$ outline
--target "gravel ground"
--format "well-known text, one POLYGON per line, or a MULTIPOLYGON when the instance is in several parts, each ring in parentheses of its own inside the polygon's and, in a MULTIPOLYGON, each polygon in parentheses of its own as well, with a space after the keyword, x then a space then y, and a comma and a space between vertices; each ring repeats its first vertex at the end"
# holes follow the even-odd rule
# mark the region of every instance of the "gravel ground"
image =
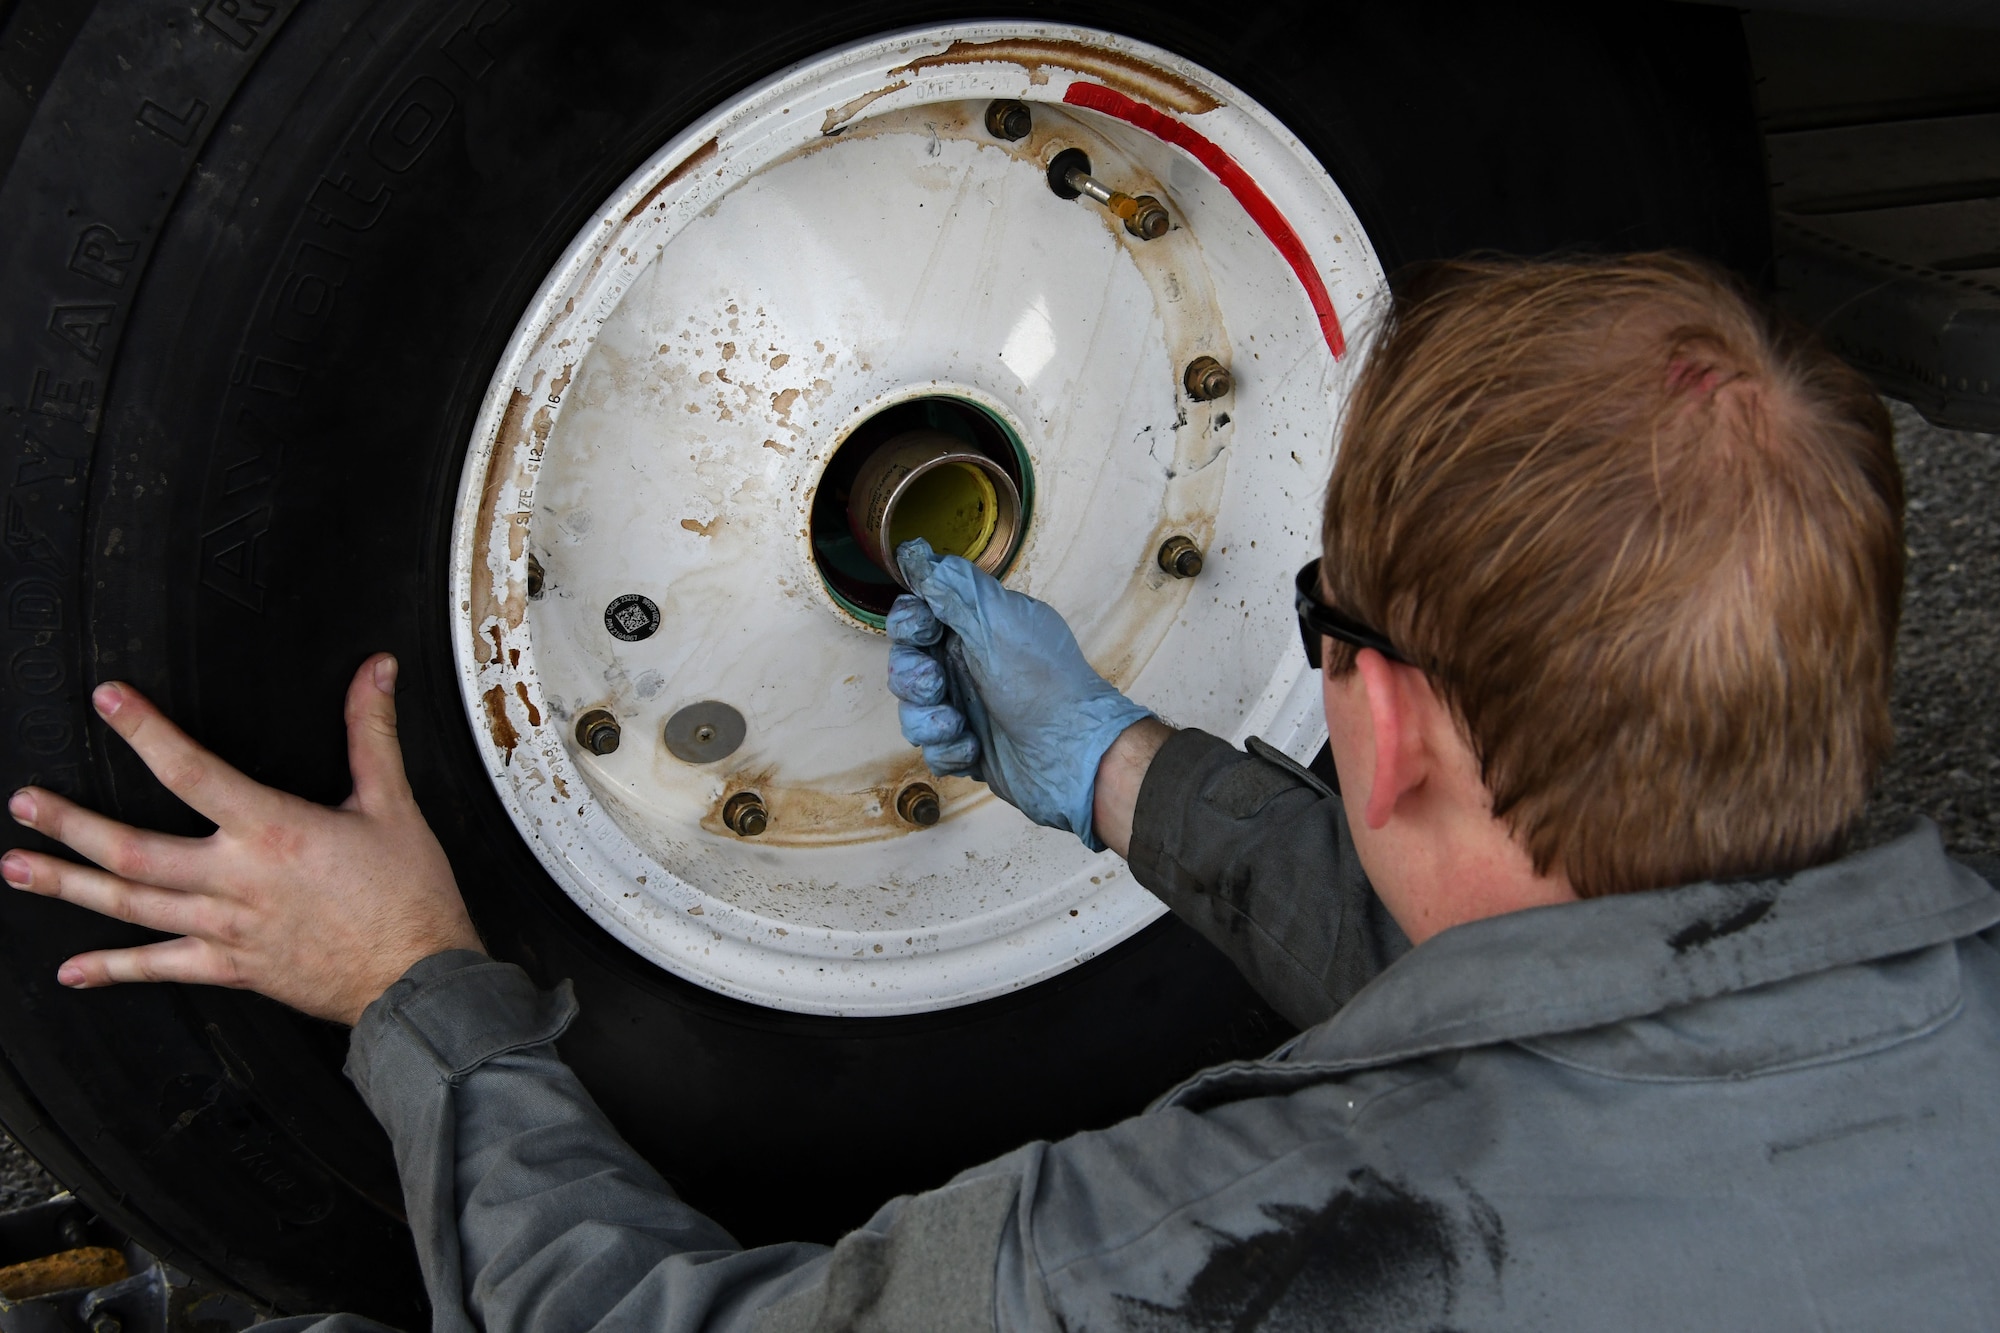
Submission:
POLYGON ((45 1200, 61 1188, 26 1152, 10 1139, 0 1133, 0 1212, 12 1211, 45 1200))
POLYGON ((1906 483, 1908 568, 1893 704, 1897 741, 1860 835, 1868 843, 1903 828, 1911 815, 1924 814, 1938 823, 1948 848, 1961 855, 2000 856, 2000 436, 1939 430, 1902 404, 1892 403, 1906 483))
MULTIPOLYGON (((1939 823, 1948 846, 1958 854, 2000 856, 2000 503, 2000 437, 1939 430, 1902 404, 1892 402, 1907 485, 1909 567, 1893 704, 1898 740, 1859 837, 1872 843, 1901 830, 1912 815, 1923 814, 1939 823)), ((0 1212, 39 1201, 60 1188, 17 1145, 0 1134, 0 1212)))

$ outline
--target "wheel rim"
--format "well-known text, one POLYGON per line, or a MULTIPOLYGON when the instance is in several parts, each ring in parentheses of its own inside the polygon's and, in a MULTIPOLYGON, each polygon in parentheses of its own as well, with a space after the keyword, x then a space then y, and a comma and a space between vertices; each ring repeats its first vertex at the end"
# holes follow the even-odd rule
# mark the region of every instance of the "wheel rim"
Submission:
POLYGON ((821 1014, 898 1014, 968 1003, 1042 980, 1125 939, 1164 911, 1117 859, 1027 823, 974 782, 932 778, 902 738, 882 680, 887 648, 867 609, 835 585, 813 503, 839 447, 885 414, 953 402, 989 417, 1020 450, 1026 525, 1004 581, 1063 610, 1094 667, 1172 720, 1237 739, 1256 733, 1302 761, 1324 740, 1316 675, 1303 665, 1282 588, 1316 543, 1316 505, 1351 364, 1341 330, 1384 289, 1379 264, 1335 184, 1284 127, 1222 80, 1168 53, 1099 31, 982 23, 909 32, 831 52, 750 90, 668 144, 627 181, 571 246, 516 329, 475 426, 457 506, 452 574, 460 689, 496 792, 554 880, 616 938, 657 964, 714 990, 774 1008, 821 1014), (1143 241, 1097 203, 1057 197, 1047 165, 1063 149, 1081 149, 1110 188, 1164 201, 1173 229, 1143 241), (1185 368, 1205 355, 1233 371, 1234 389, 1212 400, 1191 393, 1185 368), (997 99, 1025 103, 1034 129, 1009 141, 985 124, 997 99), (1176 536, 1205 553, 1198 578, 1175 578, 1158 554, 1176 536), (934 792, 935 823, 915 819, 918 783, 934 792), (744 837, 744 798, 756 797, 764 827, 744 837))

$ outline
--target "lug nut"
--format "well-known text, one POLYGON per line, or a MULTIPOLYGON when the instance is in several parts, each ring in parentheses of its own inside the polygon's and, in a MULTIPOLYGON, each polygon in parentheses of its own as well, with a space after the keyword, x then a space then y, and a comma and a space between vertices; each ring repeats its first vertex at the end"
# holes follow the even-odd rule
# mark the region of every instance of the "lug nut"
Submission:
POLYGON ((1164 571, 1177 578, 1193 578, 1201 573, 1204 562, 1202 550, 1186 535, 1176 535, 1169 538, 1160 548, 1157 557, 1158 564, 1164 571))
POLYGON ((1228 395, 1233 389, 1233 375, 1229 369, 1212 356, 1203 355, 1191 361, 1184 372, 1183 384, 1190 397, 1197 401, 1212 401, 1228 395))
POLYGON ((761 835, 768 826, 768 814, 760 796, 753 792, 739 792, 728 799, 723 808, 722 817, 724 824, 733 832, 742 837, 755 837, 761 835))
POLYGON ((576 739, 583 748, 596 755, 607 755, 619 749, 622 729, 613 714, 602 708, 593 708, 578 716, 575 728, 576 739))
POLYGON ((937 793, 930 785, 923 783, 912 783, 901 790, 896 799, 896 811, 904 821, 922 827, 934 826, 941 818, 941 807, 937 793))
POLYGON ((985 124, 990 133, 1001 140, 1017 141, 1026 137, 1032 130, 1032 117, 1029 108, 1021 101, 1010 99, 1000 99, 990 103, 985 114, 985 124))
POLYGON ((544 594, 545 573, 537 558, 530 553, 527 563, 527 596, 531 599, 540 599, 544 594))
POLYGON ((1170 216, 1164 205, 1152 195, 1141 195, 1132 201, 1133 207, 1130 213, 1124 212, 1116 201, 1111 205, 1114 212, 1123 217, 1127 233, 1144 240, 1158 239, 1166 234, 1170 227, 1170 216))

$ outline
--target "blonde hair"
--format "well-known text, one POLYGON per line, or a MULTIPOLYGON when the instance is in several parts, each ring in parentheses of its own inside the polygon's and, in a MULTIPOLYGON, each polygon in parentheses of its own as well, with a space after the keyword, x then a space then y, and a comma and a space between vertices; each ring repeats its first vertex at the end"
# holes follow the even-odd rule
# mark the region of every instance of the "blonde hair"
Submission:
MULTIPOLYGON (((1588 897, 1717 878, 1785 874, 1831 857, 1862 808, 1892 738, 1887 701, 1903 578, 1902 487, 1889 416, 1866 381, 1810 338, 1767 315, 1725 276, 1695 259, 1658 253, 1609 260, 1452 262, 1428 267, 1403 286, 1357 380, 1325 502, 1323 582, 1329 603, 1376 627, 1430 675, 1466 730, 1494 806, 1543 874, 1557 867, 1588 897)), ((1335 644, 1328 671, 1351 670, 1354 651, 1335 644)))

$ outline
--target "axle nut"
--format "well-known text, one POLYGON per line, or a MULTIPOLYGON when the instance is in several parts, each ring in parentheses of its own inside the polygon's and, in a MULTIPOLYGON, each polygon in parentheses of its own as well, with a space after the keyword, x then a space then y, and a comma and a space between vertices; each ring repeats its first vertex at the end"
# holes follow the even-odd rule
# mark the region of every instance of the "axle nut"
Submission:
POLYGON ((1191 361, 1184 372, 1183 383, 1189 397, 1197 401, 1212 401, 1228 395, 1233 389, 1233 375, 1229 369, 1212 356, 1203 355, 1191 361))
POLYGON ((1132 235, 1143 240, 1157 239, 1165 235, 1170 227, 1170 216, 1164 204, 1152 195, 1141 195, 1135 199, 1136 209, 1125 222, 1125 228, 1132 235))
POLYGON ((619 749, 622 729, 613 714, 602 708, 593 708, 578 716, 575 728, 576 739, 583 748, 596 755, 607 755, 619 749))
POLYGON ((1164 571, 1177 578, 1193 578, 1201 573, 1204 561, 1202 551, 1190 538, 1184 535, 1175 535, 1162 544, 1157 556, 1158 564, 1164 571))
POLYGON ((936 824, 941 816, 941 808, 937 792, 929 785, 921 782, 908 785, 899 792, 895 802, 898 815, 906 822, 922 827, 929 827, 936 824))
POLYGON ((760 796, 756 793, 746 791, 735 794, 726 801, 722 813, 723 822, 733 832, 742 837, 755 837, 761 835, 768 826, 768 814, 760 796))
POLYGON ((997 138, 1011 142, 1025 138, 1032 130, 1032 116, 1028 107, 1020 101, 1011 99, 1000 99, 990 103, 985 114, 985 124, 990 133, 997 138))

